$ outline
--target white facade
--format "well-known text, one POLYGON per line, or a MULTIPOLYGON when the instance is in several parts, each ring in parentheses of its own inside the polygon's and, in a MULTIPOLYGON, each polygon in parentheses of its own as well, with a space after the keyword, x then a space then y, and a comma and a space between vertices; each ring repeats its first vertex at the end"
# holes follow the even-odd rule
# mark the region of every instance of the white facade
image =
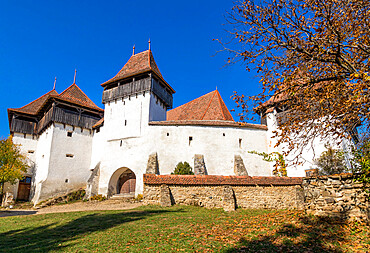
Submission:
MULTIPOLYGON (((240 154, 249 176, 272 176, 273 163, 264 162, 260 156, 248 152, 250 151, 265 152, 270 153, 276 151, 281 152, 282 148, 274 148, 276 141, 272 136, 277 127, 275 111, 267 115, 267 129, 250 126, 198 125, 183 125, 149 124, 153 121, 166 121, 166 108, 158 98, 151 91, 104 104, 104 125, 93 131, 56 123, 51 125, 35 140, 31 136, 15 133, 13 138, 14 142, 21 145, 21 149, 35 165, 28 174, 33 175, 32 188, 32 199, 34 203, 80 188, 84 188, 94 169, 99 168, 98 193, 107 196, 118 193, 117 184, 120 176, 123 172, 132 171, 136 177, 135 195, 143 193, 143 175, 146 171, 149 156, 157 152, 160 174, 170 174, 179 162, 187 162, 193 167, 195 154, 203 155, 207 174, 212 175, 234 175, 234 156, 240 154)), ((313 168, 313 160, 315 156, 312 149, 307 149, 303 156, 307 161, 304 165, 288 167, 288 176, 305 176, 305 169, 313 168)), ((318 141, 315 146, 316 157, 325 150, 324 143, 318 141)), ((15 196, 16 190, 14 185, 15 196)))
MULTIPOLYGON (((334 148, 343 150, 349 152, 351 140, 347 139, 342 139, 339 141, 333 138, 325 138, 315 137, 309 142, 310 144, 303 148, 302 152, 299 156, 299 160, 300 164, 291 165, 287 167, 287 175, 290 177, 302 177, 306 176, 305 170, 317 168, 315 164, 315 159, 319 158, 322 153, 327 150, 326 144, 330 144, 334 148), (341 142, 341 145, 336 144, 341 142)), ((277 114, 275 109, 266 115, 266 119, 268 130, 267 129, 268 149, 268 153, 277 152, 281 153, 287 149, 287 145, 282 144, 275 148, 277 142, 277 138, 272 138, 276 134, 273 132, 278 131, 277 114)), ((285 159, 288 163, 296 159, 297 155, 293 150, 285 159)), ((273 168, 273 164, 270 164, 272 170, 273 168)))
POLYGON ((89 169, 93 169, 100 164, 99 194, 108 195, 110 187, 115 187, 116 180, 111 180, 116 171, 120 172, 124 168, 129 169, 135 173, 136 179, 136 195, 143 192, 142 174, 145 174, 149 155, 157 152, 160 174, 170 174, 179 162, 187 161, 193 168, 194 154, 203 154, 208 175, 234 175, 234 155, 241 155, 248 171, 249 175, 258 176, 271 176, 271 171, 267 162, 253 156, 248 151, 266 152, 266 130, 236 127, 208 126, 197 126, 193 125, 181 126, 149 125, 149 121, 164 121, 166 116, 166 109, 154 94, 148 93, 106 104, 104 119, 104 126, 100 128, 98 133, 94 132, 92 161, 89 169), (188 141, 190 136, 192 140, 188 141))
MULTIPOLYGON (((42 125, 34 137, 15 132, 13 127, 13 142, 21 145, 21 149, 28 157, 32 168, 28 173, 32 178, 31 199, 35 204, 46 199, 88 186, 88 191, 107 196, 119 193, 126 186, 121 182, 131 182, 127 186, 131 195, 133 186, 135 195, 143 193, 143 176, 146 172, 149 157, 156 152, 159 166, 159 174, 171 174, 179 162, 187 162, 193 167, 195 155, 203 155, 207 175, 235 175, 236 157, 239 168, 241 156, 245 168, 249 176, 272 176, 273 164, 263 161, 262 157, 249 152, 252 151, 269 153, 282 151, 281 147, 275 148, 276 141, 273 137, 273 131, 277 131, 276 111, 274 110, 266 115, 267 126, 248 124, 243 125, 232 121, 232 117, 218 92, 213 93, 212 98, 205 103, 205 107, 194 108, 200 104, 194 103, 185 114, 192 114, 192 109, 203 115, 200 119, 179 124, 175 122, 166 121, 168 107, 172 107, 172 95, 174 91, 164 80, 155 63, 151 51, 149 50, 132 56, 128 62, 115 77, 102 84, 104 88, 103 101, 105 105, 104 122, 93 126, 100 119, 102 111, 74 84, 59 95, 53 90, 34 102, 34 106, 27 105, 32 108, 39 108, 32 117, 35 121, 29 122, 21 117, 18 120, 18 126, 28 127, 27 123, 39 124, 41 116, 46 117, 42 106, 52 102, 53 113, 60 121, 50 119, 50 125, 42 125), (56 123, 63 122, 60 118, 67 119, 73 125, 56 123), (60 109, 53 111, 58 101, 62 103, 60 109), (74 112, 68 116, 68 109, 73 108, 74 112), (205 117, 210 124, 201 124, 205 117), (80 122, 81 114, 84 118, 84 125, 80 122), (87 128, 74 127, 73 124, 83 126, 87 128), (44 98, 44 104, 39 101, 44 98), (212 103, 213 107, 207 111, 212 103), (218 116, 223 115, 223 120, 218 116), (44 97, 49 94, 50 98, 44 97)), ((288 176, 305 176, 305 169, 312 168, 314 156, 318 157, 325 149, 324 142, 315 139, 314 148, 308 147, 301 157, 306 160, 305 164, 288 168, 288 176)), ((19 115, 30 114, 19 107, 14 113, 21 111, 19 115)), ((17 186, 9 186, 12 190, 16 197, 17 186)), ((17 119, 13 114, 13 120, 17 119)))

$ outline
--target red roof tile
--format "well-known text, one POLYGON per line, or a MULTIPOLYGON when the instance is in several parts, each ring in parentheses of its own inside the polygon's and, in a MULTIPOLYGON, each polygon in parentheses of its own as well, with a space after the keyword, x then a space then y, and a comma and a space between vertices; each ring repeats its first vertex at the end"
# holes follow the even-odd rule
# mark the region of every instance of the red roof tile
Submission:
POLYGON ((217 89, 209 93, 187 103, 178 107, 167 112, 167 120, 171 121, 178 120, 215 120, 234 121, 230 113, 220 95, 217 89))
POLYGON ((92 128, 95 129, 93 128, 97 128, 103 125, 104 123, 104 117, 102 118, 94 125, 93 126, 92 128))
POLYGON ((58 96, 58 94, 54 89, 50 91, 37 99, 26 105, 20 108, 9 108, 8 110, 27 114, 36 115, 39 111, 42 106, 50 97, 54 96, 58 96))
POLYGON ((151 50, 147 50, 147 51, 132 55, 128 61, 123 67, 114 77, 107 81, 101 84, 103 87, 110 83, 129 77, 131 77, 138 74, 147 72, 149 71, 153 71, 168 87, 169 88, 174 92, 173 88, 165 81, 155 61, 151 50))
POLYGON ((17 112, 32 115, 36 115, 39 113, 43 106, 49 99, 54 98, 59 99, 63 101, 86 107, 92 109, 100 111, 104 111, 104 110, 95 105, 87 96, 76 84, 73 84, 65 90, 59 95, 54 89, 39 98, 24 106, 20 108, 9 108, 7 112, 17 112))
POLYGON ((81 89, 74 83, 65 90, 59 95, 56 97, 65 101, 71 102, 75 104, 83 106, 88 108, 102 111, 104 109, 102 109, 95 105, 81 89))
POLYGON ((172 185, 230 185, 253 186, 257 185, 262 186, 283 186, 298 185, 302 184, 303 178, 299 177, 263 177, 257 176, 253 177, 249 176, 227 176, 205 175, 164 175, 144 174, 143 177, 144 184, 151 185, 159 185, 163 184, 172 185))
POLYGON ((153 121, 149 122, 149 125, 153 125, 174 126, 190 125, 197 126, 216 126, 229 127, 248 128, 252 128, 256 129, 267 130, 267 126, 258 124, 244 123, 232 121, 218 120, 173 120, 171 121, 153 121))

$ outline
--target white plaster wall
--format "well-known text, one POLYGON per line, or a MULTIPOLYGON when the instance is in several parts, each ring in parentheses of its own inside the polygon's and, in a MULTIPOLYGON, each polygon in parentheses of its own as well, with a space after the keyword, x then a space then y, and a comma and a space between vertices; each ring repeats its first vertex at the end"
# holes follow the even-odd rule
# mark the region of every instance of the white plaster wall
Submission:
POLYGON ((245 128, 217 127, 193 126, 146 126, 146 134, 140 137, 118 138, 120 139, 107 140, 104 146, 104 154, 101 161, 101 170, 99 186, 99 193, 105 195, 108 193, 108 184, 111 177, 116 170, 120 168, 129 168, 136 174, 136 194, 142 193, 143 189, 142 175, 145 173, 148 159, 151 153, 157 152, 159 161, 160 174, 170 174, 174 169, 178 162, 185 161, 189 162, 192 167, 194 166, 194 154, 200 154, 204 155, 207 171, 209 175, 234 175, 234 155, 241 155, 248 172, 252 176, 271 176, 271 171, 267 162, 265 162, 259 157, 249 153, 249 151, 267 152, 266 131, 257 129, 245 128), (193 140, 189 146, 189 136, 193 136, 193 140), (239 146, 239 139, 242 139, 241 149, 239 146))
POLYGON ((43 182, 47 179, 49 167, 50 159, 50 153, 53 137, 54 128, 51 124, 40 136, 39 134, 36 152, 35 168, 34 173, 33 183, 31 187, 31 191, 33 191, 33 195, 32 202, 36 205, 39 201, 40 196, 43 189, 43 182))
POLYGON ((106 132, 106 136, 107 140, 115 139, 138 136, 142 135, 143 129, 148 123, 149 117, 149 113, 150 99, 151 95, 147 91, 147 93, 129 97, 111 102, 105 104, 104 121, 104 127, 106 132))
POLYGON ((167 112, 165 107, 163 103, 158 99, 156 95, 152 94, 151 95, 150 99, 149 118, 149 122, 152 121, 165 121, 166 119, 166 114, 167 112))
POLYGON ((179 161, 186 161, 190 163, 193 168, 194 164, 194 154, 200 154, 204 155, 207 172, 210 175, 234 175, 234 155, 241 155, 249 175, 254 176, 271 176, 266 163, 261 158, 249 153, 249 151, 267 152, 266 147, 266 131, 257 129, 247 128, 217 127, 203 126, 150 126, 151 132, 149 136, 156 136, 157 141, 152 144, 150 149, 158 153, 161 174, 171 174, 179 161), (193 139, 189 146, 189 139, 190 135, 193 139), (239 139, 241 139, 241 147, 239 147, 239 139))
POLYGON ((49 168, 46 180, 44 181, 41 193, 39 197, 39 201, 80 188, 85 188, 87 180, 90 175, 90 170, 89 168, 91 160, 92 138, 92 132, 86 129, 82 129, 78 127, 74 128, 71 126, 56 123, 54 127, 52 127, 53 131, 52 140, 50 147, 50 159, 49 168), (67 137, 67 132, 72 132, 72 137, 67 137), (73 155, 73 157, 66 157, 67 153, 73 155))
POLYGON ((32 175, 33 173, 34 165, 36 158, 36 153, 37 145, 38 141, 37 138, 27 134, 25 138, 23 133, 14 133, 13 136, 13 143, 17 145, 18 145, 19 149, 20 149, 21 153, 27 157, 27 163, 30 167, 27 172, 27 175, 32 175))
MULTIPOLYGON (((312 139, 309 145, 308 145, 302 150, 302 154, 300 156, 300 162, 303 164, 297 165, 292 165, 287 167, 287 173, 289 177, 305 177, 305 170, 315 168, 314 159, 320 157, 321 153, 327 150, 325 147, 325 143, 329 143, 335 148, 344 148, 342 149, 347 150, 346 143, 348 147, 348 140, 342 141, 342 145, 337 146, 338 140, 331 138, 325 138, 317 137, 312 139)), ((274 152, 278 152, 282 153, 283 150, 288 149, 286 144, 279 145, 278 147, 274 147, 277 141, 277 138, 270 138, 274 136, 273 131, 278 131, 276 116, 276 112, 275 110, 272 112, 267 114, 267 127, 268 125, 267 137, 269 141, 268 150, 269 148, 269 153, 274 152)), ((296 157, 297 153, 292 152, 285 158, 288 163, 296 157)), ((273 168, 273 163, 271 163, 271 171, 273 168)))
MULTIPOLYGON (((23 133, 14 133, 13 136, 13 143, 17 145, 21 152, 21 153, 27 157, 27 161, 26 161, 29 167, 26 174, 24 175, 28 176, 33 177, 35 166, 36 156, 37 142, 38 142, 36 138, 35 138, 31 135, 27 134, 25 137, 23 133)), ((5 191, 7 191, 12 192, 15 198, 17 197, 18 189, 18 182, 14 184, 13 185, 9 184, 6 185, 5 191)))
POLYGON ((98 133, 95 129, 94 131, 92 141, 92 147, 91 156, 90 169, 91 173, 90 174, 91 176, 92 171, 96 166, 100 166, 100 161, 101 163, 102 158, 105 154, 105 147, 106 143, 105 128, 101 126, 98 133))
POLYGON ((147 92, 122 99, 105 104, 104 121, 104 126, 100 128, 100 132, 94 134, 93 149, 93 159, 89 168, 92 169, 100 162, 100 174, 99 193, 106 195, 108 191, 108 184, 111 177, 115 171, 121 168, 128 168, 135 172, 136 178, 136 194, 142 193, 142 176, 145 172, 148 156, 148 141, 153 142, 153 137, 147 138, 142 138, 142 136, 148 136, 148 121, 166 120, 166 109, 153 93, 147 92))

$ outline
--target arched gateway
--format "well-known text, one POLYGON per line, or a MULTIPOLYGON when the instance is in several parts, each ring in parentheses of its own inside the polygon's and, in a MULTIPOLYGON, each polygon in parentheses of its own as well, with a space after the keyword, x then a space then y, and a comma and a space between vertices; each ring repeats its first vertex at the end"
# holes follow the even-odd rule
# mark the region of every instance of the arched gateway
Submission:
POLYGON ((135 195, 136 180, 136 176, 134 172, 127 168, 120 168, 114 172, 109 182, 108 195, 110 197, 114 195, 120 195, 126 197, 134 197, 135 195))

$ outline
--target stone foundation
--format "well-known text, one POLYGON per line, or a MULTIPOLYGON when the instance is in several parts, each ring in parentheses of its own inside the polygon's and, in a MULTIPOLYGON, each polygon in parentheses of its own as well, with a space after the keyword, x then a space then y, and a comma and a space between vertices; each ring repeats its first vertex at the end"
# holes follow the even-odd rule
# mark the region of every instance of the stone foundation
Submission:
MULTIPOLYGON (((200 206, 208 208, 223 208, 227 211, 235 210, 236 207, 247 208, 291 209, 302 209, 304 206, 304 197, 301 185, 301 179, 293 178, 295 179, 271 177, 262 178, 264 177, 232 176, 196 176, 164 175, 160 176, 150 175, 144 175, 144 203, 149 204, 163 204, 164 200, 170 199, 172 204, 179 204, 200 206), (164 197, 165 192, 169 195, 164 197), (160 182, 166 182, 166 184, 161 184, 160 182), (261 185, 256 184, 258 181, 261 185)), ((164 204, 168 207, 168 201, 164 204)))
POLYGON ((320 216, 329 216, 344 219, 365 221, 368 222, 370 218, 370 210, 369 195, 364 189, 362 184, 355 181, 352 174, 341 174, 341 175, 310 177, 304 178, 303 183, 305 198, 305 209, 307 213, 320 216))
POLYGON ((235 210, 235 207, 259 209, 261 208, 276 209, 292 209, 305 210, 309 214, 332 217, 351 220, 357 220, 366 222, 370 222, 370 193, 369 195, 370 187, 365 190, 363 185, 355 181, 353 174, 346 174, 327 176, 299 178, 279 177, 222 176, 206 175, 197 175, 193 176, 187 175, 152 175, 144 174, 144 203, 151 204, 160 204, 164 205, 179 204, 202 206, 208 208, 223 208, 227 211, 235 210))

